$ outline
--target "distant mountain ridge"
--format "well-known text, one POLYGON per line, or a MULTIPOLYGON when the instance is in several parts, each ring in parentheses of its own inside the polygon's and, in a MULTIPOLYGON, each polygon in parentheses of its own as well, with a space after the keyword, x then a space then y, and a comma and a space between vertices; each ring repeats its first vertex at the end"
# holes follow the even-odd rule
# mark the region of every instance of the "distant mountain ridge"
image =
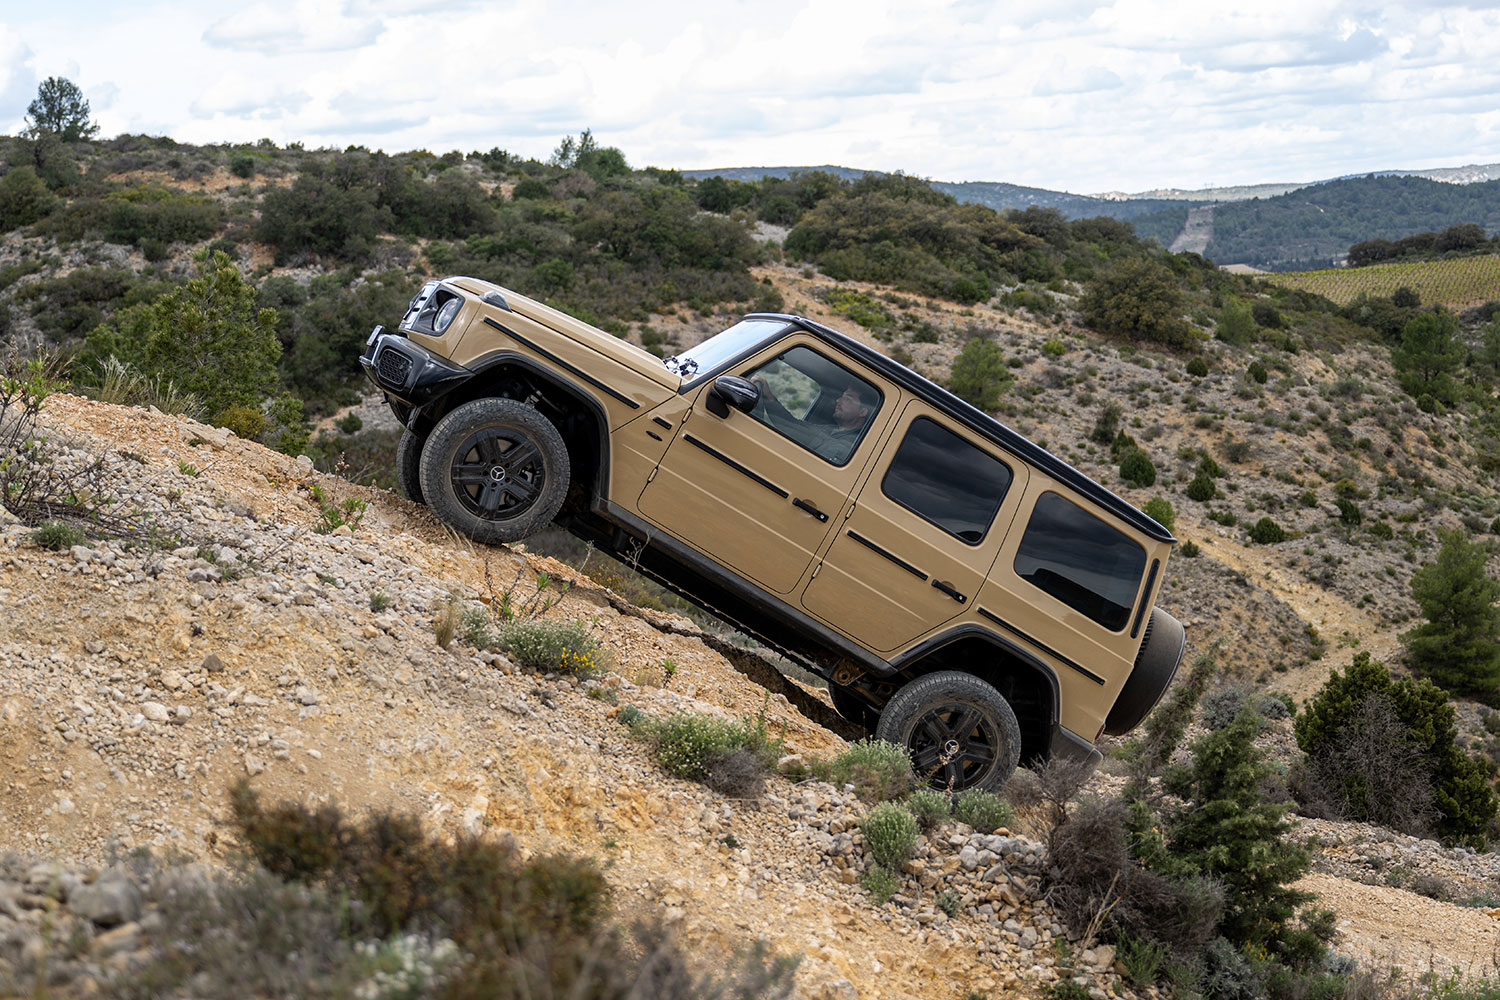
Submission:
MULTIPOLYGON (((1488 232, 1500 232, 1500 162, 1421 170, 1385 170, 1304 183, 1284 182, 1196 190, 1162 189, 1131 194, 1084 195, 999 182, 927 181, 933 188, 966 203, 982 204, 1001 212, 1035 206, 1056 209, 1069 219, 1105 216, 1131 221, 1138 236, 1170 246, 1184 236, 1190 212, 1196 209, 1203 235, 1211 234, 1202 253, 1220 264, 1241 264, 1267 270, 1299 270, 1325 267, 1340 263, 1352 243, 1375 238, 1396 239, 1463 223, 1479 224, 1488 232)), ((850 181, 878 171, 828 165, 812 167, 748 167, 682 171, 685 176, 698 179, 714 176, 741 181, 788 177, 799 172, 823 171, 850 181)))

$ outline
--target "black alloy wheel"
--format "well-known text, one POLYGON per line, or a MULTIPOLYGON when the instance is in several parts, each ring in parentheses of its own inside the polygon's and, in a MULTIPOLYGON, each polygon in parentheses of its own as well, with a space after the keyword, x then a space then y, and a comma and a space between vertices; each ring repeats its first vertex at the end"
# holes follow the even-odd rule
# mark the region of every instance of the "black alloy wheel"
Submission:
POLYGON ((908 747, 918 781, 936 788, 956 790, 976 788, 997 793, 1014 771, 1020 755, 1019 725, 1009 704, 992 685, 972 675, 955 671, 943 671, 917 678, 898 691, 882 711, 876 737, 908 747))
POLYGON ((444 522, 479 542, 498 543, 516 541, 542 530, 559 511, 568 489, 570 471, 568 451, 558 431, 540 412, 518 401, 506 399, 479 399, 456 408, 436 424, 421 452, 420 483, 422 496, 444 522))

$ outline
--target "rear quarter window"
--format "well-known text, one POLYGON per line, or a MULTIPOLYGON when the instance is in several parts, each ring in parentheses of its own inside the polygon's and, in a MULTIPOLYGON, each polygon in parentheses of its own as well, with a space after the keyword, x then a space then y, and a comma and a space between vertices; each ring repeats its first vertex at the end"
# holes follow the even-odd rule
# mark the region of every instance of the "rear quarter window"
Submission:
POLYGON ((1014 566, 1016 575, 1111 631, 1120 631, 1126 626, 1146 562, 1146 552, 1139 543, 1057 493, 1047 492, 1038 499, 1017 551, 1014 566))

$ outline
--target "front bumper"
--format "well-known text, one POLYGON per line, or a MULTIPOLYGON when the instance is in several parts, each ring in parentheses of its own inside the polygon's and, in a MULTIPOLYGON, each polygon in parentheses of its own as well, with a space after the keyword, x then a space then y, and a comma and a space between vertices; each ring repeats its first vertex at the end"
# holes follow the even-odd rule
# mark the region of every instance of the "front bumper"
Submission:
POLYGON ((382 326, 376 326, 367 341, 365 349, 359 360, 367 376, 390 400, 410 409, 418 409, 453 390, 475 374, 470 370, 438 357, 401 334, 388 332, 382 326))

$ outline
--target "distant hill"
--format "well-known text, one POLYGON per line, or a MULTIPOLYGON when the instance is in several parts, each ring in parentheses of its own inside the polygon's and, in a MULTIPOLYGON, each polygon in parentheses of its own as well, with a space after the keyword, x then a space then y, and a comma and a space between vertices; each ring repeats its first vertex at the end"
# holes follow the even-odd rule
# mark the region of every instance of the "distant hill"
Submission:
POLYGON ((1353 243, 1376 238, 1395 239, 1422 232, 1440 231, 1455 224, 1476 223, 1490 233, 1500 228, 1500 180, 1466 184, 1441 182, 1415 176, 1391 174, 1335 181, 1314 185, 1277 197, 1217 205, 1213 210, 1213 236, 1204 254, 1220 264, 1248 264, 1268 270, 1303 270, 1330 266, 1342 260, 1353 243))
MULTIPOLYGON (((1175 201, 1097 197, 998 182, 977 181, 953 182, 928 180, 931 188, 953 196, 961 203, 976 203, 1001 211, 1038 206, 1057 209, 1068 219, 1105 216, 1126 220, 1149 214, 1180 207, 1175 201)), ((794 174, 817 171, 833 174, 845 180, 854 180, 876 171, 826 165, 805 167, 768 167, 722 168, 681 171, 684 176, 697 179, 713 176, 748 182, 766 177, 787 178, 794 174)))

